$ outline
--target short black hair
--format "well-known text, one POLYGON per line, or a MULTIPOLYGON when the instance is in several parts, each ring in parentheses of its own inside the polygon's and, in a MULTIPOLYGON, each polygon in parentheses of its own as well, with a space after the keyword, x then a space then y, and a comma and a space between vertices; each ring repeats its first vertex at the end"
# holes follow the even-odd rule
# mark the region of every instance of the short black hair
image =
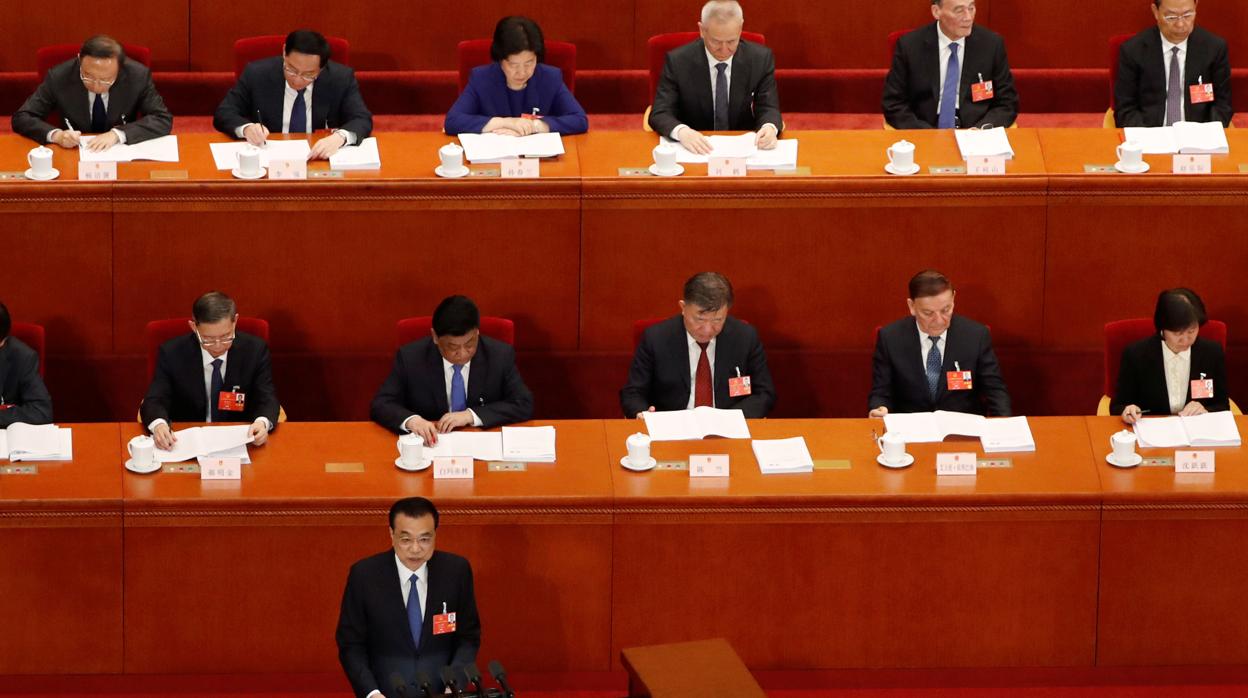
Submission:
POLYGON ((227 294, 217 291, 211 291, 199 297, 194 303, 192 309, 192 317, 195 324, 215 323, 227 319, 233 319, 237 313, 236 304, 227 294))
POLYGON ((939 295, 948 290, 952 290, 953 286, 947 277, 939 271, 928 269, 919 272, 910 279, 908 286, 908 297, 912 300, 939 295))
POLYGON ((289 55, 292 51, 310 55, 315 55, 319 57, 320 67, 324 69, 331 56, 331 48, 325 37, 317 32, 305 29, 292 31, 286 38, 284 48, 284 54, 289 55))
POLYGON ((109 36, 100 34, 90 37, 83 44, 79 52, 79 57, 90 57, 102 59, 116 58, 119 64, 124 63, 125 59, 124 50, 120 42, 109 36))
POLYGON ((1193 326, 1203 326, 1207 321, 1207 314, 1203 302, 1195 292, 1187 288, 1180 287, 1163 291, 1158 295, 1154 316, 1154 324, 1157 331, 1181 332, 1193 326))
POLYGON ((538 63, 544 62, 545 50, 543 34, 536 21, 523 16, 507 16, 498 22, 495 29, 490 53, 492 60, 496 62, 501 61, 510 56, 527 50, 535 52, 538 63))
POLYGON ((7 339, 11 330, 11 316, 6 306, 0 301, 0 340, 7 339))
POLYGON ((451 336, 456 337, 466 335, 474 329, 478 329, 480 324, 480 315, 477 305, 469 298, 462 295, 453 295, 442 300, 435 310, 432 319, 432 329, 437 336, 451 336))
POLYGON ((734 294, 731 282, 722 274, 715 272, 701 272, 689 278, 683 286, 683 299, 686 304, 694 304, 706 311, 714 312, 725 306, 731 308, 734 302, 734 294))
POLYGON ((439 524, 439 514, 437 508, 429 499, 422 497, 409 497, 396 501, 392 506, 389 513, 389 526, 393 530, 397 516, 401 514, 413 518, 419 518, 426 515, 432 515, 434 522, 434 528, 437 529, 439 524))

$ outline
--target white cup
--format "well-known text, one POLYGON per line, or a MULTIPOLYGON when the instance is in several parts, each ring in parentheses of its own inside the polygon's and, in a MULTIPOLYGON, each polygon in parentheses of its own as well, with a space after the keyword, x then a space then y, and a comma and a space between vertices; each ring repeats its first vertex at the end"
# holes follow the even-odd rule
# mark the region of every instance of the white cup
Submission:
POLYGON ((138 467, 148 467, 153 463, 155 446, 153 438, 146 435, 142 435, 132 438, 127 444, 127 448, 132 464, 138 467))
POLYGON ((647 464, 650 458, 651 439, 648 435, 641 433, 635 433, 627 438, 626 443, 628 454, 628 459, 630 463, 636 466, 641 466, 647 464))
POLYGON ((909 170, 913 168, 914 162, 915 145, 903 139, 896 142, 886 149, 886 153, 890 163, 894 169, 901 170, 909 170))
POLYGON ((51 149, 43 146, 39 146, 29 151, 27 158, 29 166, 35 177, 50 177, 52 171, 53 153, 51 149))
POLYGON ((653 149, 652 153, 657 171, 664 174, 674 173, 678 169, 678 165, 676 161, 678 152, 675 146, 667 143, 661 143, 653 149))
POLYGON ((423 451, 424 441, 422 436, 415 434, 405 434, 400 436, 397 442, 398 451, 401 462, 404 466, 412 468, 417 467, 423 463, 423 451))
POLYGON ((439 149, 438 153, 441 163, 442 170, 448 174, 457 174, 463 171, 464 167, 463 160, 463 148, 459 145, 455 143, 449 143, 439 149))
POLYGON ((887 432, 878 439, 878 445, 885 461, 890 464, 898 464, 904 461, 906 456, 906 443, 899 432, 887 432))
POLYGON ((1129 463, 1134 459, 1137 437, 1133 432, 1126 430, 1122 430, 1112 435, 1110 440, 1113 453, 1113 459, 1119 463, 1129 463))
POLYGON ((249 177, 254 177, 259 175, 261 167, 261 154, 259 149, 253 146, 249 145, 236 153, 239 172, 244 176, 249 177))
POLYGON ((1143 164, 1143 146, 1133 141, 1128 141, 1116 147, 1116 152, 1118 159, 1120 165, 1127 169, 1138 169, 1143 164))

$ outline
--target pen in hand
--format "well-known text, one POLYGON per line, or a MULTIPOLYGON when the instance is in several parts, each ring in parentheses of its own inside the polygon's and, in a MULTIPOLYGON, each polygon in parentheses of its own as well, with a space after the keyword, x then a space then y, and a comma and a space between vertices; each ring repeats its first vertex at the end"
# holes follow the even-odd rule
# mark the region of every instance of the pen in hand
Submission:
MULTIPOLYGON (((259 108, 256 111, 256 123, 261 127, 259 128, 264 129, 263 120, 262 122, 261 114, 259 108)), ((260 143, 260 147, 267 147, 267 133, 266 138, 260 143)))

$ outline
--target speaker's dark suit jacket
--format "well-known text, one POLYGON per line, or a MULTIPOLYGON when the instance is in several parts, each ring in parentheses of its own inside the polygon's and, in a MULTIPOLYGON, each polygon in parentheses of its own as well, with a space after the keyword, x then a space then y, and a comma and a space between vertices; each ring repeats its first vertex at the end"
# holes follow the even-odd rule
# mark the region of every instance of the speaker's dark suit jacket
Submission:
MULTIPOLYGON (((1118 57, 1118 75, 1114 86, 1115 122, 1118 127, 1163 127, 1166 110, 1169 58, 1163 54, 1159 27, 1154 26, 1140 32, 1120 46, 1118 57)), ((1229 124, 1234 113, 1231 96, 1231 72, 1225 40, 1197 26, 1189 36, 1184 63, 1185 83, 1182 87, 1186 121, 1197 122, 1220 121, 1224 126, 1229 124), (1214 101, 1192 104, 1189 87, 1199 83, 1203 77, 1203 83, 1214 84, 1214 101)))
MULTIPOLYGON (((140 409, 142 423, 146 426, 156 419, 164 419, 172 425, 176 422, 204 422, 208 407, 201 347, 195 333, 188 333, 169 340, 160 347, 155 373, 140 409)), ((280 407, 272 378, 269 351, 266 343, 258 337, 237 331, 236 338, 228 351, 223 382, 224 390, 229 391, 238 385, 238 392, 245 393, 244 410, 240 412, 222 412, 222 421, 251 423, 263 415, 276 429, 280 407)))
POLYGON ((1010 400, 992 345, 988 327, 955 314, 948 329, 936 399, 932 399, 929 392, 919 335, 914 317, 906 317, 881 328, 878 335, 873 360, 873 381, 868 410, 884 405, 891 412, 909 413, 942 410, 994 416, 1011 416, 1010 400), (955 370, 955 361, 961 370, 972 372, 972 390, 952 391, 947 390, 947 372, 955 370))
MULTIPOLYGON (((43 145, 47 143, 46 135, 52 130, 66 127, 62 119, 68 119, 75 130, 91 133, 92 118, 91 99, 80 77, 80 67, 77 58, 51 68, 36 91, 11 117, 12 130, 43 145)), ((107 114, 109 129, 116 128, 124 133, 128 145, 167 135, 171 132, 173 118, 153 84, 150 71, 137 61, 126 60, 120 67, 116 81, 109 89, 107 114)))
MULTIPOLYGON (((686 410, 692 389, 690 358, 687 335, 682 316, 678 315, 647 327, 635 352, 627 383, 620 391, 621 406, 625 417, 631 418, 653 406, 659 411, 686 410)), ((775 401, 775 391, 763 346, 755 328, 729 315, 716 341, 714 364, 712 368, 715 407, 722 409, 741 409, 747 418, 761 418, 767 416, 775 401), (737 376, 738 368, 741 375, 751 377, 752 395, 734 398, 730 396, 728 380, 737 376)))
MULTIPOLYGON (((1161 337, 1154 335, 1129 345, 1123 349, 1116 390, 1111 403, 1111 414, 1120 415, 1126 406, 1133 404, 1153 415, 1170 415, 1170 406, 1164 366, 1161 337)), ((1189 382, 1186 386, 1184 405, 1191 401, 1190 380, 1199 379, 1201 373, 1214 380, 1214 394, 1212 398, 1197 400, 1209 411, 1224 411, 1229 409, 1224 356, 1221 346, 1215 341, 1199 336, 1191 349, 1189 382)))
MULTIPOLYGON (((214 128, 234 138, 237 127, 257 122, 257 112, 261 123, 273 133, 281 133, 285 115, 283 111, 286 80, 281 56, 274 56, 249 63, 217 109, 214 116, 214 128)), ((362 140, 371 134, 373 119, 361 96, 354 72, 351 68, 329 60, 316 80, 312 91, 311 128, 315 130, 327 128, 331 130, 346 129, 362 140)))
MULTIPOLYGON (((940 76, 941 59, 937 33, 937 24, 934 22, 901 36, 896 44, 891 68, 886 78, 882 104, 887 123, 897 129, 935 128, 937 124, 941 85, 940 76)), ((998 34, 976 25, 965 41, 964 55, 960 54, 961 78, 959 93, 958 128, 969 128, 989 124, 998 127, 1013 125, 1019 110, 1019 100, 1008 63, 1003 39, 998 34), (972 84, 979 82, 981 73, 984 79, 993 81, 994 98, 978 102, 972 100, 972 84)))
MULTIPOLYGON (((714 106, 710 67, 703 41, 699 39, 672 50, 667 54, 649 118, 650 127, 660 135, 669 136, 676 126, 682 124, 699 131, 714 130, 714 106)), ((729 131, 756 131, 765 123, 772 123, 779 134, 783 127, 774 73, 775 69, 774 55, 766 46, 741 40, 732 60, 729 87, 729 131)))
MULTIPOLYGON (((424 338, 404 345, 397 351, 392 370, 372 401, 371 416, 374 421, 400 434, 403 423, 414 414, 434 422, 450 411, 442 357, 432 338, 424 338)), ((467 407, 474 412, 486 428, 530 419, 533 412, 533 397, 516 368, 514 349, 506 343, 482 335, 469 369, 468 383, 465 387, 467 407)))
POLYGON ((0 403, 14 406, 8 409, 0 409, 0 429, 19 422, 30 424, 48 424, 52 422, 52 401, 39 372, 38 353, 18 339, 10 335, 0 349, 0 403))
MULTIPOLYGON (((418 671, 426 672, 437 694, 442 694, 441 668, 448 666, 460 667, 474 662, 480 645, 481 628, 476 606, 471 566, 465 558, 437 550, 428 562, 427 595, 419 648, 414 645, 393 550, 387 550, 359 561, 351 567, 342 600, 336 636, 340 662, 358 698, 364 698, 375 689, 391 697, 391 676, 398 673, 407 684, 413 682, 418 671), (442 613, 444 603, 447 611, 456 613, 456 630, 452 633, 433 635, 433 616, 442 613)), ((410 688, 407 695, 417 695, 410 688)))

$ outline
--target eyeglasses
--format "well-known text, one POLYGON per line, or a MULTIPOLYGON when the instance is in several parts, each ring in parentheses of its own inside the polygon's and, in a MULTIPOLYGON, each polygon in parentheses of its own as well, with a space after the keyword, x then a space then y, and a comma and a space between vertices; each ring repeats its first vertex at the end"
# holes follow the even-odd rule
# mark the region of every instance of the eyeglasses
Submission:
POLYGON ((196 335, 201 345, 205 347, 220 346, 231 344, 235 339, 237 335, 233 334, 223 337, 205 338, 196 331, 196 335))
POLYGON ((1193 19, 1196 13, 1195 11, 1190 11, 1180 15, 1163 15, 1163 19, 1168 23, 1173 24, 1181 21, 1185 22, 1193 19))
POLYGON ((88 77, 80 71, 80 79, 84 84, 105 87, 111 87, 116 81, 115 79, 111 80, 106 80, 88 77))
POLYGON ((316 71, 308 73, 301 73, 297 71, 287 62, 283 60, 283 68, 286 75, 299 78, 309 82, 315 81, 321 72, 320 68, 316 71))

